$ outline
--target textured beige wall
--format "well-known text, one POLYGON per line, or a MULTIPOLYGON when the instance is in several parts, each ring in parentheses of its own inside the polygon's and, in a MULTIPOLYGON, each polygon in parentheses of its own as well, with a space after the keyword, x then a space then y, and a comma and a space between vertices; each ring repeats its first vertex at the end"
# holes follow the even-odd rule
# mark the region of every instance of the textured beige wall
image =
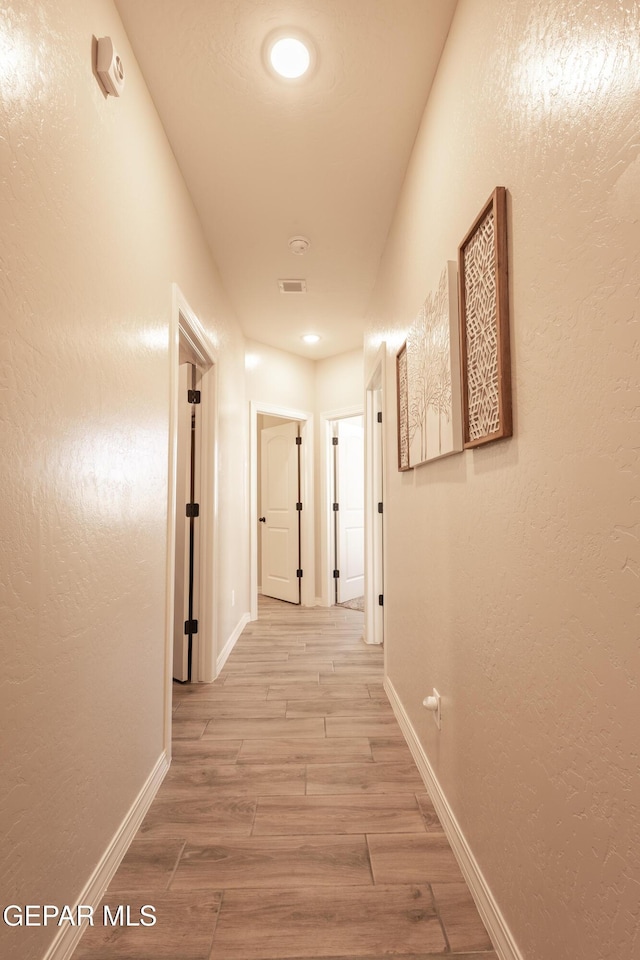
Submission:
MULTIPOLYGON (((172 281, 176 281, 219 349, 219 497, 225 508, 218 519, 220 553, 225 560, 217 588, 220 636, 223 643, 248 605, 243 490, 245 447, 242 339, 224 299, 194 211, 110 0, 50 0, 45 5, 18 0, 0 10, 0 294, 2 458, 0 468, 3 652, 0 701, 2 741, 0 884, 3 903, 73 904, 160 755, 163 746, 164 624, 169 392, 168 334, 172 281), (121 99, 105 99, 91 71, 92 36, 112 35, 126 65, 126 86, 121 99), (228 603, 230 586, 236 589, 236 609, 228 603)), ((0 923, 0 954, 13 960, 40 959, 56 928, 9 928, 0 923)))
POLYGON ((314 378, 316 364, 313 360, 301 357, 255 341, 247 340, 245 360, 246 368, 246 399, 287 409, 313 412, 315 399, 314 378))
POLYGON ((359 406, 364 410, 363 359, 363 350, 358 349, 316 362, 316 410, 318 414, 359 406))
POLYGON ((395 402, 386 410, 388 470, 385 503, 387 657, 389 674, 525 960, 630 960, 637 956, 639 871, 638 650, 638 288, 640 277, 640 167, 637 122, 640 39, 638 2, 561 0, 460 0, 404 186, 369 315, 366 349, 368 369, 381 338, 390 343, 386 384, 395 398, 394 354, 421 303, 496 184, 508 187, 515 437, 402 475, 396 471, 395 402), (441 733, 420 703, 434 685, 444 697, 441 733))

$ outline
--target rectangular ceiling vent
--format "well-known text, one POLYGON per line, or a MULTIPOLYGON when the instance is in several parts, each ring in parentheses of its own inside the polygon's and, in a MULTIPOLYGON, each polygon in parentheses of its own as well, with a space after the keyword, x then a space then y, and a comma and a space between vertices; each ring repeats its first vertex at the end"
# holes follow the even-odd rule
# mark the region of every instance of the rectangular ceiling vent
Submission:
POLYGON ((280 279, 278 282, 280 292, 286 294, 295 294, 306 293, 307 289, 306 284, 306 280, 302 279, 280 279))

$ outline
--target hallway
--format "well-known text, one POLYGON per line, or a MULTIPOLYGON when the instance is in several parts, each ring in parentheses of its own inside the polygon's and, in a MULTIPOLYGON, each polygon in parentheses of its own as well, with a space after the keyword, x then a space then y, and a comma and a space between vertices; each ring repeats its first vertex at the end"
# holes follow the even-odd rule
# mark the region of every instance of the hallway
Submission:
POLYGON ((337 607, 306 609, 262 598, 259 620, 246 627, 218 680, 212 685, 174 686, 173 764, 138 834, 110 886, 104 901, 112 908, 130 903, 132 921, 145 903, 156 907, 157 923, 154 927, 92 927, 81 941, 73 960, 283 960, 287 958, 379 958, 396 956, 420 960, 453 955, 459 960, 495 960, 495 955, 382 688, 382 650, 362 643, 362 613, 337 607))

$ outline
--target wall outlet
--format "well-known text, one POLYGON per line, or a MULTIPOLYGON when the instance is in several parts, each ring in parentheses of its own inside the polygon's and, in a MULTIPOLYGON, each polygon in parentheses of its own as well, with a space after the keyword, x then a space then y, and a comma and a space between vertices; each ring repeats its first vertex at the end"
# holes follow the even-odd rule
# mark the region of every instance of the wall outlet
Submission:
POLYGON ((231 594, 231 606, 234 607, 235 605, 235 590, 232 589, 231 594))
POLYGON ((433 713, 434 718, 437 728, 441 730, 441 698, 439 693, 434 687, 432 693, 433 694, 427 696, 423 701, 423 706, 433 713))

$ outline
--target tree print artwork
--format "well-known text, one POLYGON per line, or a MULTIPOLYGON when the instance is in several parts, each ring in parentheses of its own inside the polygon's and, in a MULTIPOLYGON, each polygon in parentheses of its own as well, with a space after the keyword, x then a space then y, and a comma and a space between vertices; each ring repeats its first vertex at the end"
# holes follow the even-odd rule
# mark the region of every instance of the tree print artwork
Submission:
POLYGON ((409 459, 412 466, 462 451, 460 380, 458 348, 457 289, 456 263, 450 262, 441 275, 437 289, 429 294, 407 336, 408 415, 409 419, 409 459))

